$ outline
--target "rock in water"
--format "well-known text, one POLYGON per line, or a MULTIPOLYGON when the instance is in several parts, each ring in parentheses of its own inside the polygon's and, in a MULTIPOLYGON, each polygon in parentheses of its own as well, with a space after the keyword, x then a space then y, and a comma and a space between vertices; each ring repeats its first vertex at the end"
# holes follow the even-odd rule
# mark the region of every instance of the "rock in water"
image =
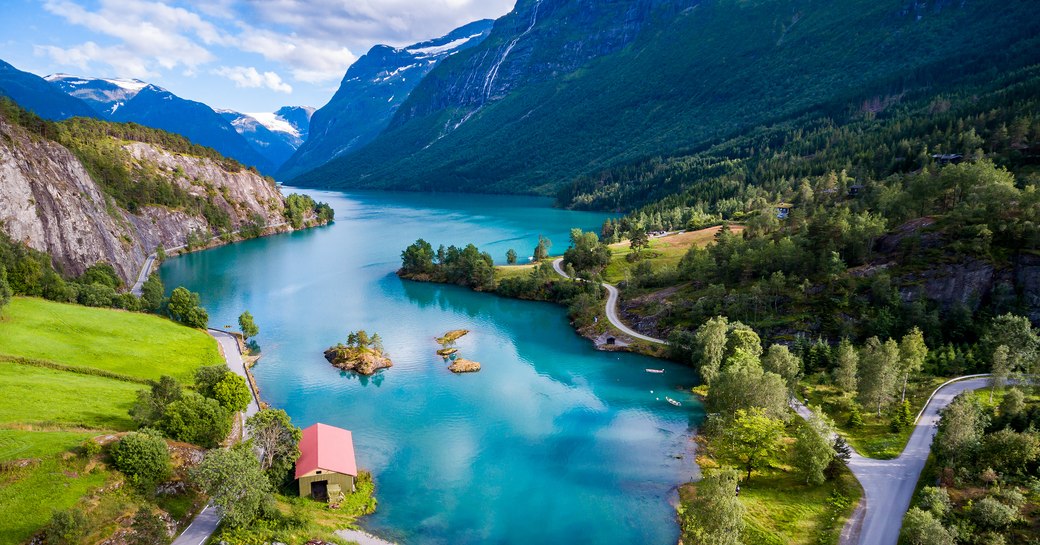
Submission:
POLYGON ((481 370, 481 365, 480 363, 462 358, 456 358, 448 368, 454 373, 464 373, 477 372, 481 370))

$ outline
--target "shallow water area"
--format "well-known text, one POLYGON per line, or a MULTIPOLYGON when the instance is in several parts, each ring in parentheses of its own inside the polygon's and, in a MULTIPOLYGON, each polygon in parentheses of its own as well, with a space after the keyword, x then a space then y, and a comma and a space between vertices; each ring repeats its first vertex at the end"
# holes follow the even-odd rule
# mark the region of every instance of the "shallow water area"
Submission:
POLYGON ((562 306, 507 299, 458 287, 402 281, 395 274, 404 247, 421 237, 435 245, 474 243, 503 263, 508 248, 530 257, 540 233, 552 239, 554 254, 565 250, 571 226, 596 231, 607 215, 552 209, 548 200, 522 197, 367 192, 351 193, 307 191, 336 209, 335 225, 246 242, 170 259, 160 269, 168 290, 181 284, 200 293, 214 327, 235 326, 242 310, 251 310, 262 332, 257 339, 264 356, 254 371, 265 401, 288 412, 299 427, 319 421, 352 430, 359 465, 374 472, 379 508, 362 522, 369 531, 404 544, 536 543, 605 544, 673 544, 679 538, 674 509, 669 503, 676 485, 690 479, 696 471, 689 438, 703 414, 688 389, 697 380, 691 369, 637 355, 600 352, 572 331, 562 306), (370 378, 341 372, 326 363, 321 352, 359 328, 380 334, 395 366, 370 378), (456 376, 448 371, 433 339, 454 328, 472 331, 458 342, 460 356, 482 363, 481 372, 456 376), (665 395, 681 401, 681 408, 667 404, 665 395), (665 368, 664 374, 646 373, 645 368, 665 368))

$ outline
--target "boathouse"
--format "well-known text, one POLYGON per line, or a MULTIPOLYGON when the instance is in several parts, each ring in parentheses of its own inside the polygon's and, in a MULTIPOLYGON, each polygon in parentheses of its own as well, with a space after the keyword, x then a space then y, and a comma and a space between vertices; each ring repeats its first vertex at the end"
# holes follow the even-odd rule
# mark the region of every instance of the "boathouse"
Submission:
POLYGON ((299 483, 299 492, 302 497, 310 497, 322 501, 340 497, 344 493, 354 493, 357 469, 351 431, 324 424, 318 423, 303 430, 300 445, 300 456, 296 462, 295 477, 299 483))

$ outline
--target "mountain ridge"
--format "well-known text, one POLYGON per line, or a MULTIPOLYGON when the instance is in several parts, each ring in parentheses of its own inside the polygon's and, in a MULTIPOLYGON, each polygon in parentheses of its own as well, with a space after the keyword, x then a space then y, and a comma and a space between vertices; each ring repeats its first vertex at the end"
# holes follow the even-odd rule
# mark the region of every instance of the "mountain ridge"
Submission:
MULTIPOLYGON (((960 69, 981 73, 1040 61, 1033 46, 1040 31, 1028 5, 1015 2, 995 11, 984 5, 939 1, 923 11, 860 0, 841 6, 797 0, 770 2, 641 2, 637 0, 615 3, 634 9, 650 5, 640 30, 625 47, 585 62, 569 73, 546 72, 547 78, 494 83, 512 90, 474 110, 476 86, 480 56, 539 37, 526 58, 540 59, 538 66, 549 66, 570 54, 556 46, 574 29, 558 27, 556 19, 540 17, 531 31, 516 22, 538 4, 544 10, 554 2, 521 2, 516 11, 497 21, 494 32, 482 45, 440 63, 411 95, 387 130, 367 146, 289 182, 297 185, 317 187, 555 194, 574 180, 619 165, 698 148, 764 124, 779 122, 813 110, 843 111, 874 95, 897 95, 911 88, 947 85, 960 69), (460 88, 449 83, 468 82, 460 88)), ((625 37, 626 18, 602 20, 625 37)))
POLYGON ((480 43, 490 31, 493 21, 479 20, 456 29, 444 36, 399 48, 383 45, 376 45, 349 67, 336 93, 326 105, 314 112, 309 137, 279 171, 278 178, 287 179, 322 165, 333 158, 360 148, 379 135, 416 86, 439 62, 480 43))

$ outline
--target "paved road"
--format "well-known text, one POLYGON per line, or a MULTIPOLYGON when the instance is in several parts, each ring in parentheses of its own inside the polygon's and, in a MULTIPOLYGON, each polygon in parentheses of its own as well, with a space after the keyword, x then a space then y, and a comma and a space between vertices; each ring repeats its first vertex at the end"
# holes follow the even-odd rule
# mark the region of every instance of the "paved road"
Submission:
MULTIPOLYGON (((635 331, 622 322, 617 313, 617 306, 619 298, 619 291, 613 285, 606 283, 601 284, 608 292, 608 298, 606 302, 605 309, 607 317, 611 324, 624 333, 632 337, 646 341, 659 344, 667 344, 666 341, 645 335, 635 331)), ((552 264, 555 271, 560 275, 566 278, 570 278, 565 272, 562 267, 562 258, 553 261, 552 264)))
MULTIPOLYGON (((220 345, 228 366, 231 371, 242 377, 250 385, 242 355, 239 349, 239 345, 236 337, 224 331, 215 329, 208 329, 208 333, 215 338, 220 345)), ((251 386, 250 391, 253 395, 253 399, 244 412, 247 418, 256 414, 259 410, 259 401, 251 386)))
MULTIPOLYGON (((864 495, 859 507, 847 523, 842 535, 842 543, 862 545, 895 545, 898 541, 903 518, 908 509, 919 478, 929 454, 940 412, 960 393, 989 386, 990 379, 985 376, 945 383, 936 390, 919 416, 913 432, 903 452, 897 458, 890 460, 878 460, 864 457, 853 451, 848 466, 864 489, 864 495)), ((802 403, 795 402, 794 408, 804 419, 809 413, 802 403)))
POLYGON ((210 503, 196 517, 188 527, 173 541, 172 545, 200 545, 210 538, 217 528, 222 517, 217 507, 210 503))
MULTIPOLYGON (((199 513, 188 527, 174 541, 172 545, 201 545, 215 532, 222 518, 219 508, 210 503, 199 513)), ((237 340, 234 336, 224 331, 209 329, 208 333, 215 338, 221 347, 224 357, 229 368, 234 372, 247 380, 246 371, 237 340)), ((260 408, 254 392, 250 389, 253 394, 253 399, 244 413, 246 417, 254 415, 260 408)))
POLYGON ((142 296, 143 292, 143 284, 147 279, 151 272, 151 270, 157 257, 158 256, 154 253, 147 257, 145 262, 139 274, 136 282, 131 290, 131 294, 138 297, 142 296))

